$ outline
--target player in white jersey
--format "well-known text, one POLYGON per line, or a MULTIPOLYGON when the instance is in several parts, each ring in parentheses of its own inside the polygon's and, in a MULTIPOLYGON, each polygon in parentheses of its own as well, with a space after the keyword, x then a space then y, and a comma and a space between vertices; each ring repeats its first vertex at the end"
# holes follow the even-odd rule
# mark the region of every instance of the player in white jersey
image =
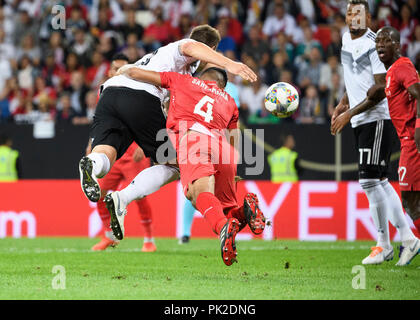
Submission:
MULTIPOLYGON (((166 128, 166 120, 161 106, 166 91, 151 85, 133 80, 123 74, 107 80, 103 85, 91 129, 92 147, 92 153, 80 160, 79 167, 81 186, 83 191, 89 200, 96 202, 100 199, 100 189, 97 179, 105 176, 112 166, 114 162, 122 156, 134 140, 143 150, 146 157, 150 157, 156 162, 156 150, 166 142, 157 140, 157 135, 161 130, 166 128)), ((190 38, 178 41, 167 45, 144 57, 135 64, 139 67, 158 72, 167 71, 192 74, 197 69, 199 62, 211 63, 227 70, 235 75, 239 75, 244 79, 250 81, 256 81, 256 74, 244 64, 230 60, 214 50, 220 41, 220 36, 217 30, 207 25, 202 25, 194 28, 191 33, 190 38)), ((163 182, 167 182, 178 177, 177 169, 163 165, 154 168, 149 188, 153 189, 156 184, 159 188, 163 182)))
POLYGON ((371 254, 362 261, 363 264, 378 264, 393 259, 394 251, 389 239, 388 220, 398 229, 403 244, 412 240, 414 236, 405 217, 398 194, 387 180, 389 162, 392 149, 392 137, 395 133, 389 114, 387 102, 385 96, 378 97, 372 95, 374 91, 369 88, 385 84, 386 69, 380 60, 376 51, 375 44, 376 35, 367 27, 370 23, 369 6, 367 0, 350 0, 347 9, 346 22, 350 30, 343 35, 341 59, 343 64, 346 93, 338 104, 332 117, 331 132, 334 135, 340 132, 346 124, 350 122, 354 131, 356 142, 356 147, 359 152, 359 182, 369 200, 369 207, 378 235, 377 244, 372 249, 371 254))

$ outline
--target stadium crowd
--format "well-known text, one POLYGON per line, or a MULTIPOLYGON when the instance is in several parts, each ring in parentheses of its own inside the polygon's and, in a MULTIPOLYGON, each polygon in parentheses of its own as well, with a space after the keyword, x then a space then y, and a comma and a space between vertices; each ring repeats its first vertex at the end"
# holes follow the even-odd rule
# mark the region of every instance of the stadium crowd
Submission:
MULTIPOLYGON (((75 125, 91 123, 95 111, 98 88, 107 76, 110 61, 115 53, 124 53, 132 62, 168 43, 188 36, 192 26, 207 23, 217 28, 222 39, 217 49, 228 57, 241 60, 259 74, 259 80, 252 84, 244 83, 238 78, 230 77, 230 81, 237 86, 241 119, 246 123, 277 123, 281 121, 264 110, 263 103, 264 93, 270 84, 280 81, 292 83, 299 89, 301 99, 299 111, 289 121, 300 123, 328 123, 334 107, 344 92, 344 86, 340 61, 341 37, 346 30, 345 19, 347 0, 94 0, 70 0, 64 1, 42 0, 0 0, 0 122, 33 123, 37 121, 67 122, 75 125), (53 28, 51 22, 57 18, 57 11, 52 10, 54 5, 62 5, 65 9, 65 28, 53 28)), ((420 70, 420 25, 418 19, 420 8, 417 0, 370 0, 373 31, 385 25, 392 25, 401 31, 403 51, 420 70)))

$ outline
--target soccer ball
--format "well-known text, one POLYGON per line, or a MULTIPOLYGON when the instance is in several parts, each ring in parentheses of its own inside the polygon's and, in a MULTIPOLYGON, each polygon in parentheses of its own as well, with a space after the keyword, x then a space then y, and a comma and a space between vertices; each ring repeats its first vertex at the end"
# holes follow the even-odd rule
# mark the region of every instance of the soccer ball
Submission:
POLYGON ((281 118, 289 117, 298 109, 299 103, 299 95, 297 91, 293 86, 288 83, 283 82, 279 82, 270 86, 267 90, 265 94, 264 104, 267 111, 271 112, 275 116, 281 118))

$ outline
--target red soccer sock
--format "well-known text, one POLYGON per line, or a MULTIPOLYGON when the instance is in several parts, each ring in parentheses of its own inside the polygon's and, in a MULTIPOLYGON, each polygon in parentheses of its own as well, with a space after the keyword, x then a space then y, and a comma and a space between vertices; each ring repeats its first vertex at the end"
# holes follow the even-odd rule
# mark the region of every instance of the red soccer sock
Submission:
POLYGON ((97 203, 97 208, 99 216, 102 221, 103 227, 105 232, 110 231, 111 231, 110 224, 111 217, 106 207, 106 205, 104 201, 103 202, 104 198, 101 198, 97 203))
POLYGON ((229 220, 229 218, 234 218, 238 219, 239 223, 240 223, 240 227, 239 231, 243 229, 247 224, 245 216, 243 210, 243 206, 239 207, 237 207, 231 208, 228 212, 226 216, 229 220))
POLYGON ((223 212, 222 206, 220 202, 212 193, 208 192, 204 192, 199 194, 196 200, 196 207, 202 214, 205 219, 210 225, 213 231, 217 234, 219 234, 222 227, 226 224, 227 220, 223 212))
POLYGON ((149 238, 150 239, 153 237, 152 232, 152 210, 149 201, 145 198, 135 201, 138 207, 140 216, 140 222, 142 225, 144 229, 145 234, 145 238, 149 238))
POLYGON ((415 226, 419 234, 420 234, 420 218, 416 220, 415 219, 414 224, 415 226))

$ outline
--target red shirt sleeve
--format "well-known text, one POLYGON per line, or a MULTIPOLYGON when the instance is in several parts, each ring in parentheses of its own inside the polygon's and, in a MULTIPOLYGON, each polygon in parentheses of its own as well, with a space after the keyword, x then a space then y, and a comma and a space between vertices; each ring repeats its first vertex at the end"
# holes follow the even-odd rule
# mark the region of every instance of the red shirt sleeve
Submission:
POLYGON ((233 103, 234 107, 234 112, 232 117, 229 123, 227 128, 230 129, 234 129, 238 128, 238 124, 239 114, 238 109, 236 105, 233 100, 234 99, 231 99, 231 103, 233 103))
POLYGON ((190 76, 180 74, 175 72, 160 72, 161 83, 161 87, 169 89, 175 89, 175 87, 181 83, 185 78, 190 76))
POLYGON ((419 82, 419 77, 417 72, 415 68, 412 64, 406 63, 399 65, 398 68, 398 72, 395 72, 397 80, 407 89, 408 88, 414 84, 419 82))

